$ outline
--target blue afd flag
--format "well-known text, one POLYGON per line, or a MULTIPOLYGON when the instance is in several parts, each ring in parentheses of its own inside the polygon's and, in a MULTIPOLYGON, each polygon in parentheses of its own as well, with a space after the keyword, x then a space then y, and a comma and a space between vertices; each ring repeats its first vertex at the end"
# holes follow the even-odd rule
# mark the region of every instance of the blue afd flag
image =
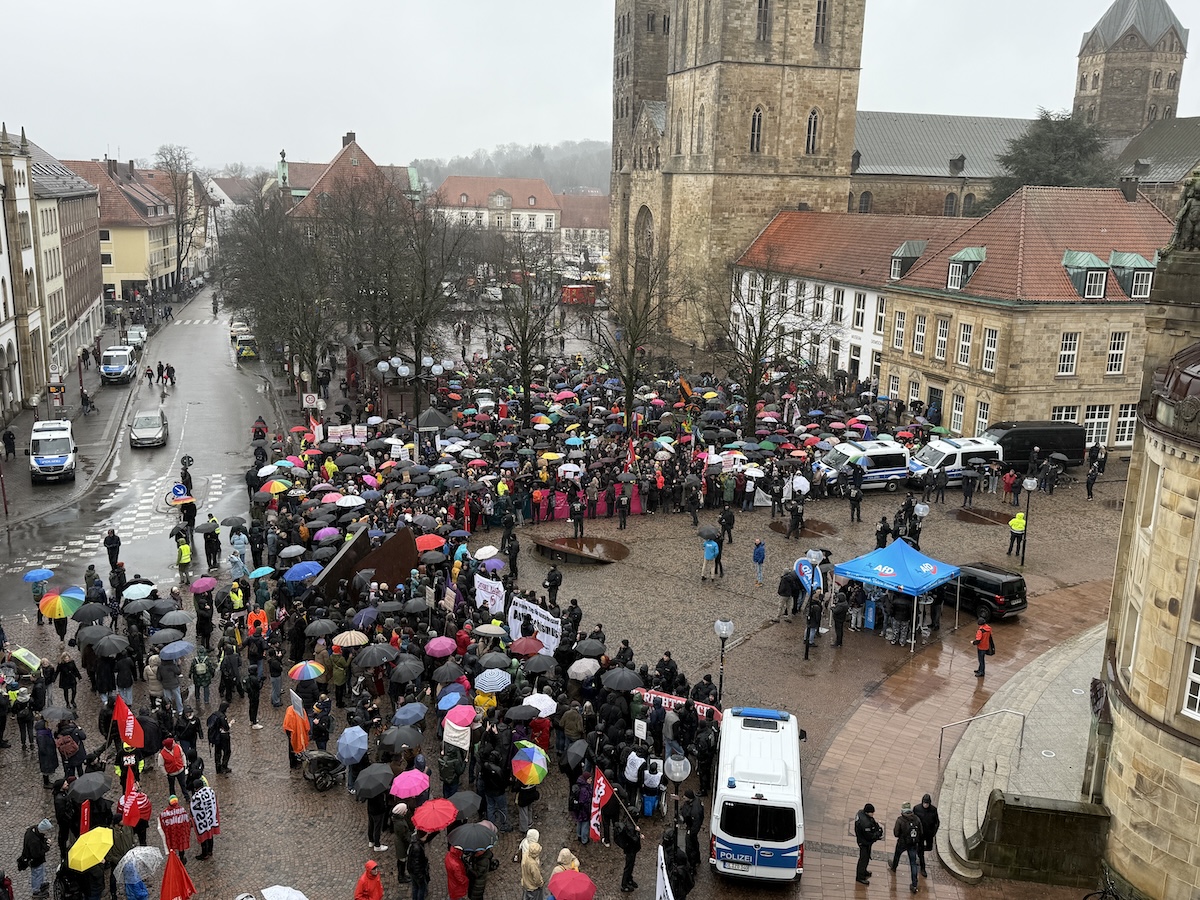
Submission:
POLYGON ((794 571, 806 592, 811 593, 816 590, 823 590, 823 579, 821 571, 806 558, 799 558, 794 565, 794 571))

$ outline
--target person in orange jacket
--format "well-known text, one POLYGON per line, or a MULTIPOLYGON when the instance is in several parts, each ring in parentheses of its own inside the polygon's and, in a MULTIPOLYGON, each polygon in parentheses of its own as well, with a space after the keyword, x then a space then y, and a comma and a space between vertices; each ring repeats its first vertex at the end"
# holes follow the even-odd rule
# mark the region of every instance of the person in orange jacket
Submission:
POLYGON ((974 673, 976 677, 983 677, 985 673, 985 664, 986 656, 994 652, 994 643, 992 630, 986 619, 981 616, 978 620, 978 626, 976 634, 972 642, 977 651, 978 665, 974 673))
POLYGON ((364 865, 364 870, 355 887, 354 900, 383 900, 383 891, 378 863, 374 860, 367 860, 364 865))

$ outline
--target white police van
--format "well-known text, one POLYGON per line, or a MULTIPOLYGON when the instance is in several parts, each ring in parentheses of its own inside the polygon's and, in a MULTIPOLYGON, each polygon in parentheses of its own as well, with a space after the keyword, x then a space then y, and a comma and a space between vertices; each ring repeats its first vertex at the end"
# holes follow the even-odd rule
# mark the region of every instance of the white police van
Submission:
POLYGON ((894 493, 908 479, 910 455, 908 449, 898 442, 873 440, 841 442, 828 452, 815 466, 824 469, 830 477, 834 478, 854 462, 865 459, 862 486, 864 490, 870 488, 882 488, 894 493))
POLYGON ((30 446, 26 453, 30 460, 31 483, 62 480, 75 481, 77 448, 73 438, 72 423, 67 420, 42 420, 34 423, 31 431, 30 446))
POLYGON ((986 464, 1003 460, 1003 449, 998 443, 986 438, 957 438, 932 441, 923 447, 909 462, 909 483, 920 487, 925 472, 930 469, 936 470, 943 467, 946 471, 948 485, 961 484, 964 469, 978 467, 978 463, 972 464, 970 460, 983 460, 986 464))
POLYGON ((799 743, 807 738, 794 716, 784 711, 748 707, 728 709, 721 722, 718 762, 714 777, 709 864, 717 874, 744 878, 775 881, 796 881, 802 876, 804 856, 804 825, 799 743))
POLYGON ((128 345, 119 345, 106 348, 102 354, 99 367, 101 380, 104 384, 130 383, 138 376, 138 354, 135 347, 128 345))

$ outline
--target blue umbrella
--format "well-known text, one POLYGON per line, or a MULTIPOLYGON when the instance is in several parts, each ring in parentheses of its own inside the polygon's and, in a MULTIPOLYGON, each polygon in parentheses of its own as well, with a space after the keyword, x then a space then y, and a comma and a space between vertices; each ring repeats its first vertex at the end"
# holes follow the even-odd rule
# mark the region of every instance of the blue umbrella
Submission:
POLYGON ((470 536, 469 532, 460 529, 451 532, 449 537, 461 538, 465 538, 470 536))
POLYGON ((824 415, 824 411, 819 409, 813 409, 808 411, 806 415, 812 417, 818 417, 824 415))
POLYGON ((193 644, 185 640, 178 640, 168 644, 160 650, 158 654, 162 660, 173 660, 182 658, 193 652, 195 648, 193 644))
POLYGON ((24 583, 34 583, 51 579, 55 575, 53 571, 47 568, 37 568, 26 572, 23 576, 24 583))
POLYGON ((274 567, 268 566, 259 566, 249 573, 249 577, 255 579, 267 576, 271 574, 275 571, 274 567))
POLYGON ((397 710, 392 720, 392 725, 405 726, 412 726, 424 720, 428 708, 424 704, 416 703, 406 703, 397 710))
POLYGON ((501 469, 519 469, 519 464, 513 460, 504 461, 500 466, 501 469))
POLYGON ((375 501, 381 499, 383 495, 379 490, 368 490, 361 493, 360 496, 369 501, 375 501))
POLYGON ((822 440, 817 442, 814 446, 818 449, 823 450, 830 450, 833 446, 827 441, 822 440))
POLYGON ((437 702, 437 706, 438 710, 444 712, 457 706, 464 697, 463 693, 451 691, 442 695, 437 702))
POLYGON ((566 440, 565 444, 569 446, 581 446, 584 442, 581 438, 575 437, 571 437, 566 440))
POLYGON ((284 577, 287 582, 297 582, 313 576, 319 573, 322 569, 321 564, 314 561, 306 561, 289 568, 284 577))
POLYGON ((367 752, 369 743, 368 733, 358 726, 353 726, 346 729, 340 736, 338 740, 336 755, 341 762, 348 765, 360 761, 367 752))
POLYGON ((437 489, 431 485, 427 485, 419 488, 415 495, 417 497, 425 497, 432 496, 437 493, 437 489))
POLYGON ((605 429, 607 433, 614 434, 624 433, 626 429, 622 425, 614 423, 609 425, 605 429))
POLYGON ((375 622, 378 616, 378 610, 373 607, 369 607, 354 615, 353 622, 355 626, 360 629, 375 622))

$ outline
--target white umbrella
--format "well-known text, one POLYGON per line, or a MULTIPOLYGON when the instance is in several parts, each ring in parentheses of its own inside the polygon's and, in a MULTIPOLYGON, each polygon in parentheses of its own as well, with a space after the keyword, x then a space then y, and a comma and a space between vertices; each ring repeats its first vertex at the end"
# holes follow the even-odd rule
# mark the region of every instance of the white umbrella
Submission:
POLYGON ((144 880, 152 878, 161 871, 165 860, 163 852, 155 846, 136 846, 122 856, 115 870, 117 877, 123 880, 127 865, 133 865, 139 876, 144 880))
POLYGON ((263 889, 262 892, 264 900, 308 900, 307 896, 295 889, 290 887, 278 885, 274 885, 263 889))
POLYGON ((259 469, 257 473, 258 477, 266 477, 278 472, 278 467, 274 465, 267 465, 259 469))
POLYGON ((500 554, 501 551, 496 547, 492 545, 486 545, 480 548, 474 553, 474 557, 478 560, 486 560, 494 557, 500 554))
POLYGON ((558 466, 558 473, 560 477, 566 474, 572 474, 570 475, 579 474, 582 470, 578 465, 573 463, 566 463, 558 466))
POLYGON ((524 705, 535 707, 544 718, 552 715, 557 711, 558 705, 554 698, 544 693, 533 693, 523 701, 524 705))
POLYGON ((793 477, 792 485, 793 491, 802 494, 807 494, 810 489, 810 483, 806 477, 799 475, 793 477))
POLYGON ((335 505, 342 508, 355 508, 366 504, 366 500, 359 496, 355 495, 346 495, 337 500, 335 505))
POLYGON ((598 672, 600 666, 598 660, 587 658, 575 661, 568 669, 568 675, 570 679, 580 681, 585 680, 598 672))
POLYGON ((857 420, 861 422, 865 422, 869 423, 874 421, 872 417, 868 415, 857 415, 857 420))
POLYGON ((447 464, 440 464, 430 468, 430 474, 440 474, 453 471, 454 467, 447 464))
POLYGON ((123 598, 127 600, 137 600, 147 598, 156 588, 152 585, 145 584, 139 582, 125 587, 122 592, 123 598))

